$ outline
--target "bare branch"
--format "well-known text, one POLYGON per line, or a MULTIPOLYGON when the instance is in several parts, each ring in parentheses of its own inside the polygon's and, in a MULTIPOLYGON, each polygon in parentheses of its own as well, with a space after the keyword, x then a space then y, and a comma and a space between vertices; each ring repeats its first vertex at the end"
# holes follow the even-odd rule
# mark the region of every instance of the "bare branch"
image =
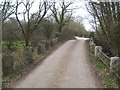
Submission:
POLYGON ((1 3, 2 13, 2 20, 4 25, 5 20, 11 16, 13 13, 14 15, 14 10, 15 8, 13 3, 12 5, 12 2, 6 0, 1 3))
POLYGON ((28 43, 31 36, 33 32, 34 32, 38 25, 40 23, 47 13, 51 6, 47 0, 39 3, 39 8, 38 6, 39 9, 36 13, 32 14, 31 11, 31 9, 34 3, 34 1, 31 2, 30 0, 26 0, 26 2, 22 1, 18 2, 20 1, 17 1, 16 8, 16 13, 15 11, 16 18, 18 22, 21 29, 20 29, 22 32, 26 42, 26 46, 28 46, 28 43), (18 9, 20 5, 22 5, 24 10, 24 11, 20 13, 21 15, 22 13, 23 19, 25 24, 21 24, 23 23, 19 18, 19 12, 21 11, 18 11, 18 9))
POLYGON ((68 8, 72 3, 73 2, 65 3, 65 1, 64 0, 59 4, 60 6, 61 11, 57 9, 56 4, 56 2, 54 2, 52 9, 51 7, 52 14, 55 19, 56 23, 57 22, 59 26, 59 32, 61 32, 64 25, 65 25, 69 22, 72 15, 72 11, 68 17, 67 15, 67 19, 66 16, 67 14, 68 16, 68 12, 69 14, 68 8))

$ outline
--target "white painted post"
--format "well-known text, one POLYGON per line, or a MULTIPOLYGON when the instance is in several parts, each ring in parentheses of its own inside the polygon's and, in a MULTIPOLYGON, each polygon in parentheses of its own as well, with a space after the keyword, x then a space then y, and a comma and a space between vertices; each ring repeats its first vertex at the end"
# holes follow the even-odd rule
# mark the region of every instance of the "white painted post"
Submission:
POLYGON ((97 61, 100 54, 100 51, 102 51, 102 47, 100 46, 95 46, 95 56, 97 61))
POLYGON ((119 72, 120 74, 120 57, 111 57, 110 60, 110 72, 113 73, 118 73, 119 72))

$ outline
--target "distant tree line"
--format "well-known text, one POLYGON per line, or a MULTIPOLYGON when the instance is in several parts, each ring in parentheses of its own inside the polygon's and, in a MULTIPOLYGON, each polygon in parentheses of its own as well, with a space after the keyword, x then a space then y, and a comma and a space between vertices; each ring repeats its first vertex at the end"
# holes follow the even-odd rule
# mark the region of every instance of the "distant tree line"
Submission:
MULTIPOLYGON (((70 6, 74 3, 72 2, 65 2, 65 0, 60 1, 59 3, 55 2, 51 2, 48 0, 39 1, 39 5, 35 7, 38 7, 38 10, 34 12, 32 12, 33 5, 35 4, 35 1, 31 0, 17 0, 13 2, 11 1, 6 0, 0 3, 0 7, 2 8, 2 16, 3 24, 2 22, 3 28, 3 40, 5 40, 9 41, 8 45, 9 49, 13 41, 18 40, 24 40, 27 47, 28 45, 29 47, 29 42, 33 42, 41 40, 40 39, 40 38, 49 39, 54 36, 52 36, 54 32, 63 32, 63 30, 69 23, 69 27, 73 24, 77 27, 75 28, 79 28, 79 29, 72 29, 71 32, 79 32, 81 35, 85 30, 85 29, 82 23, 78 25, 76 24, 78 23, 73 20, 73 22, 71 22, 72 15, 74 10, 74 8, 70 8, 70 6), (37 39, 39 38, 39 40, 34 40, 32 39, 37 39), (21 6, 23 8, 20 10, 21 6), (81 30, 79 30, 80 28, 81 30)), ((68 27, 66 30, 67 31, 68 27)))

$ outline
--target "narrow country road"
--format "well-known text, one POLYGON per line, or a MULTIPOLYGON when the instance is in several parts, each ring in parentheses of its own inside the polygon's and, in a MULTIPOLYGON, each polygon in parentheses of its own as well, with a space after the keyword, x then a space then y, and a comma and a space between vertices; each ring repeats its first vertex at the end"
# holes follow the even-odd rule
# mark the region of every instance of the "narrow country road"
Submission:
POLYGON ((59 48, 53 53, 45 59, 43 63, 36 68, 23 79, 18 81, 14 86, 13 88, 100 88, 101 86, 98 79, 97 78, 91 64, 87 54, 87 50, 86 39, 82 38, 84 39, 74 40, 70 40, 68 41, 59 48))

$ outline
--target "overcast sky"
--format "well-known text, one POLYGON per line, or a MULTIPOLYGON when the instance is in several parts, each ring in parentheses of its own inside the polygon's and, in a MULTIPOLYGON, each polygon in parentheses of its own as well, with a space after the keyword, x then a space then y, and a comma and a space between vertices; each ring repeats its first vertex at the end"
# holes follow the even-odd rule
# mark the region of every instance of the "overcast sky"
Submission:
MULTIPOLYGON (((75 13, 73 14, 74 18, 75 16, 78 20, 80 16, 83 18, 83 23, 86 29, 86 30, 90 30, 91 28, 91 27, 87 19, 85 18, 88 17, 88 19, 90 15, 89 14, 86 9, 84 4, 86 0, 64 0, 67 2, 73 1, 74 3, 70 6, 73 8, 78 8, 76 9, 75 9, 75 13)), ((34 4, 33 5, 31 12, 36 12, 38 8, 39 7, 35 7, 38 6, 39 2, 39 0, 36 0, 34 4)), ((12 1, 12 2, 17 0, 9 0, 7 1, 12 1)), ((54 1, 58 2, 61 0, 55 0, 54 1)), ((0 1, 4 1, 5 0, 0 0, 0 1)), ((22 7, 20 10, 22 11, 22 7)), ((53 0, 49 0, 51 1, 53 0)))
MULTIPOLYGON (((74 3, 70 6, 73 8, 77 8, 79 9, 75 9, 75 14, 74 12, 73 16, 79 19, 79 17, 80 15, 83 19, 83 23, 86 29, 86 30, 90 30, 91 28, 91 26, 86 18, 87 17, 89 17, 90 16, 85 7, 85 0, 64 0, 67 2, 73 1, 74 3)), ((37 5, 39 0, 37 0, 35 4, 36 5, 37 5)), ((55 0, 54 1, 58 2, 61 0, 55 0)), ((33 11, 35 11, 36 7, 35 8, 34 6, 33 11)))

